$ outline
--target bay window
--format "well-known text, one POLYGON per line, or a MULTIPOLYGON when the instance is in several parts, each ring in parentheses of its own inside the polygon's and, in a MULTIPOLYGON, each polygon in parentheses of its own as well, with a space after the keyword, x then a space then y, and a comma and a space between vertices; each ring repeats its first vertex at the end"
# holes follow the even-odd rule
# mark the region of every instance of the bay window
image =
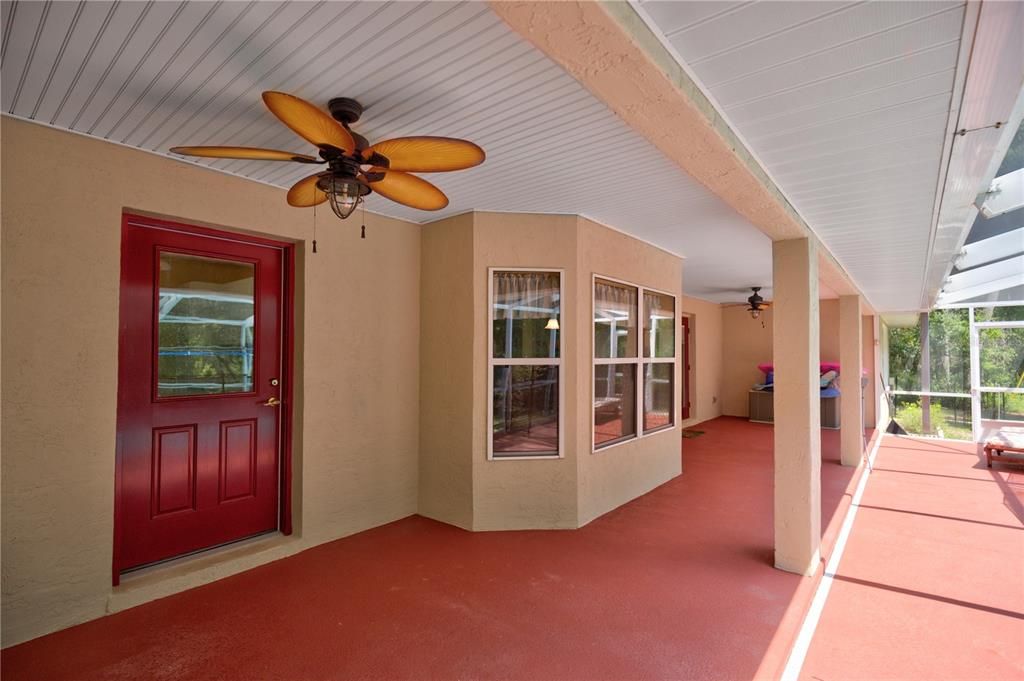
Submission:
POLYGON ((675 345, 675 299, 671 295, 630 284, 599 277, 594 277, 594 294, 593 421, 593 450, 631 440, 674 425, 675 345))
POLYGON ((563 298, 561 270, 522 270, 509 268, 489 270, 489 391, 491 402, 488 419, 488 458, 558 457, 562 455, 561 434, 562 393, 561 378, 561 305, 563 298))

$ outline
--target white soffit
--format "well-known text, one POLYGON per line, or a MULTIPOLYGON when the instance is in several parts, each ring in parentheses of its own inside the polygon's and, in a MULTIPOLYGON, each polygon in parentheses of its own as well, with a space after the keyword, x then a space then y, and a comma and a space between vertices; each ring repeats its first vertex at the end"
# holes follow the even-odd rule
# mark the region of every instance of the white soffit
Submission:
POLYGON ((920 305, 929 251, 937 186, 942 166, 965 13, 963 2, 643 2, 641 12, 674 50, 804 218, 879 310, 917 309, 920 305))
POLYGON ((992 181, 1005 156, 1024 115, 1024 42, 1020 39, 1024 24, 1024 2, 988 2, 982 2, 977 16, 969 67, 961 100, 957 102, 955 132, 948 137, 947 145, 950 150, 947 171, 942 179, 941 198, 937 206, 931 255, 921 297, 920 307, 925 310, 935 304, 941 288, 971 230, 992 181))
MULTIPOLYGON (((23 2, 2 2, 3 35, 0 98, 5 113, 160 153, 175 145, 224 144, 275 148, 315 154, 315 150, 272 117, 260 101, 261 90, 284 90, 321 105, 336 96, 360 99, 367 111, 354 128, 372 141, 411 134, 463 137, 479 143, 489 154, 485 165, 464 172, 429 176, 452 200, 448 208, 435 214, 408 209, 371 195, 367 209, 421 223, 470 210, 581 214, 687 257, 684 282, 686 293, 718 301, 742 301, 747 286, 771 284, 770 240, 677 167, 548 58, 508 28, 485 4, 434 2, 186 2, 23 2)), ((312 171, 308 166, 254 161, 189 161, 285 188, 312 171)))

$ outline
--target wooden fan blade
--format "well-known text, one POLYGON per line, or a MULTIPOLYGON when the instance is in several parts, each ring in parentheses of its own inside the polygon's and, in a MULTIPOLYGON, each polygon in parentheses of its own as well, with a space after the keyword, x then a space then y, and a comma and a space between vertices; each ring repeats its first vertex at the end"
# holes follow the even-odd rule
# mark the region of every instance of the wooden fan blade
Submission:
POLYGON ((478 145, 465 140, 442 137, 421 136, 397 138, 380 142, 363 151, 364 157, 369 159, 373 152, 389 159, 389 169, 406 172, 441 172, 465 169, 481 164, 485 159, 485 152, 478 145))
POLYGON ((260 148, 223 146, 180 146, 171 148, 170 151, 177 154, 195 156, 217 158, 244 159, 280 161, 291 161, 305 163, 324 163, 321 159, 303 154, 260 148))
POLYGON ((368 182, 372 190, 393 201, 414 208, 424 210, 440 210, 447 206, 449 202, 444 193, 432 184, 414 175, 403 172, 374 166, 369 169, 363 179, 368 182), (382 174, 383 179, 374 179, 382 174))
POLYGON ((289 205, 296 207, 310 207, 322 203, 328 199, 327 194, 317 187, 317 182, 320 178, 322 174, 314 174, 302 179, 291 187, 287 194, 287 201, 289 205))
POLYGON ((286 93, 267 91, 262 94, 263 101, 271 112, 296 133, 316 146, 328 145, 350 154, 355 151, 356 145, 352 135, 339 123, 314 105, 302 99, 286 93))

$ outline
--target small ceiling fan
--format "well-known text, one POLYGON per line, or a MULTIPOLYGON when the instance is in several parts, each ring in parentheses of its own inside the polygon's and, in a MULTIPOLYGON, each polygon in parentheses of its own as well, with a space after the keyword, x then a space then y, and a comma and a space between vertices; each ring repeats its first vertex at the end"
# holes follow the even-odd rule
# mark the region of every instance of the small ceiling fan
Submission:
POLYGON ((395 202, 421 210, 439 210, 448 205, 448 199, 442 191, 412 172, 446 172, 474 167, 485 160, 485 152, 477 144, 461 139, 426 136, 394 138, 371 145, 365 138, 349 128, 363 114, 363 107, 358 101, 348 98, 332 98, 328 104, 330 116, 311 103, 287 93, 268 91, 262 94, 263 102, 273 114, 298 135, 319 148, 319 158, 310 155, 260 148, 225 146, 175 146, 169 150, 177 154, 203 157, 279 161, 326 165, 327 169, 304 178, 291 187, 287 195, 289 206, 310 207, 329 200, 333 212, 341 219, 349 217, 366 195, 375 192, 395 202))
POLYGON ((750 287, 753 292, 747 299, 747 303, 734 303, 726 306, 747 306, 747 310, 753 319, 758 319, 760 315, 761 311, 771 306, 771 302, 765 300, 759 293, 761 287, 750 287))

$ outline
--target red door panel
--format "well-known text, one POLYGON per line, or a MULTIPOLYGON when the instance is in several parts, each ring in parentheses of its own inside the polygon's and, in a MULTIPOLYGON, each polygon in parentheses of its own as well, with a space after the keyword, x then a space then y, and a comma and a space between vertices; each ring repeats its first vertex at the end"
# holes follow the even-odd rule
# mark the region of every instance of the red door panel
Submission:
POLYGON ((153 429, 152 476, 150 494, 153 518, 168 514, 195 510, 195 487, 196 451, 195 444, 196 435, 194 426, 153 429))
POLYGON ((256 492, 257 458, 256 437, 257 423, 255 418, 241 421, 226 422, 221 424, 220 445, 220 503, 254 496, 256 492))
POLYGON ((123 226, 119 382, 115 581, 118 572, 279 528, 281 477, 281 437, 285 371, 282 336, 285 287, 285 250, 275 245, 250 242, 153 221, 127 217, 123 226))

